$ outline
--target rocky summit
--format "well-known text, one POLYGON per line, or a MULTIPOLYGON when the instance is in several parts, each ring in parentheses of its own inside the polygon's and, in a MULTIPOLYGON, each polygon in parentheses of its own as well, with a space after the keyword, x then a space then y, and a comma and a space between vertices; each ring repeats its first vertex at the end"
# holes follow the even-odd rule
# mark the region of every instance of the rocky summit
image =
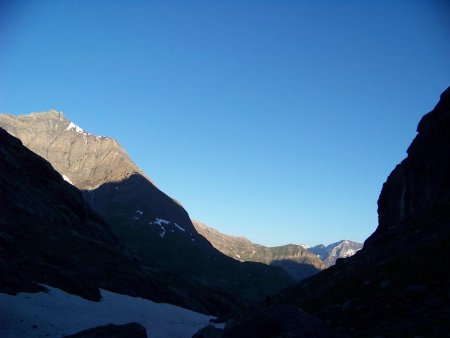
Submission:
POLYGON ((343 240, 338 242, 326 246, 322 244, 309 248, 307 250, 316 255, 324 262, 326 267, 330 267, 336 263, 337 259, 342 258, 346 258, 352 256, 357 252, 363 248, 363 244, 348 240, 343 240))
POLYGON ((69 182, 81 190, 85 199, 94 210, 104 218, 121 244, 131 250, 135 256, 145 261, 155 262, 164 269, 205 288, 212 289, 232 303, 245 303, 262 298, 294 283, 288 274, 281 268, 252 262, 238 262, 215 249, 208 241, 195 230, 187 213, 181 205, 158 189, 152 182, 132 161, 118 142, 108 137, 97 136, 85 131, 55 110, 43 113, 33 113, 29 115, 19 116, 0 114, 0 126, 23 141, 24 145, 49 161, 56 170, 69 182))
POLYGON ((439 102, 433 110, 422 118, 417 129, 418 133, 407 151, 408 156, 394 169, 383 186, 378 202, 379 225, 374 233, 364 242, 364 248, 348 259, 338 259, 337 264, 286 290, 271 299, 270 303, 261 303, 237 322, 231 323, 225 331, 225 337, 245 337, 240 332, 258 332, 258 327, 272 319, 273 333, 269 335, 259 334, 252 337, 301 337, 302 327, 290 328, 287 319, 271 315, 274 306, 288 305, 303 309, 323 321, 336 336, 351 337, 439 337, 448 336, 450 329, 450 266, 447 259, 450 238, 450 87, 442 94, 439 102))
POLYGON ((299 281, 313 275, 325 268, 325 265, 317 255, 308 251, 303 245, 290 244, 276 247, 268 247, 253 243, 245 237, 237 237, 224 234, 198 221, 193 221, 194 226, 199 233, 203 236, 217 249, 226 255, 240 261, 248 261, 266 263, 264 264, 279 266, 286 270, 292 278, 299 281))

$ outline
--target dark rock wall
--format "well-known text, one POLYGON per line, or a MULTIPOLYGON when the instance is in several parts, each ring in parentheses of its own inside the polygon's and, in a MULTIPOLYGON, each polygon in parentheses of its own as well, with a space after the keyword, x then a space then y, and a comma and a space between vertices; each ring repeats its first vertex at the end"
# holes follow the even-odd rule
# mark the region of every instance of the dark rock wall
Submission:
POLYGON ((437 200, 448 195, 450 190, 450 118, 449 114, 450 106, 450 87, 441 95, 441 99, 434 109, 422 118, 417 129, 418 133, 407 151, 408 157, 399 164, 389 176, 381 191, 378 203, 379 226, 376 233, 382 232, 392 227, 398 226, 401 222, 411 216, 416 212, 428 207, 437 200))

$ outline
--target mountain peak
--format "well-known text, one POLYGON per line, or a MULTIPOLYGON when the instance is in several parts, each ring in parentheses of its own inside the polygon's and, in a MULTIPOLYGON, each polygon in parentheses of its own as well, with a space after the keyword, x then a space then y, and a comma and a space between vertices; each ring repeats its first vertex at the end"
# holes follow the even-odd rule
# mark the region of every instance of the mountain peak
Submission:
POLYGON ((45 112, 36 112, 26 115, 14 115, 0 114, 0 126, 6 129, 13 135, 21 139, 24 145, 51 162, 55 169, 63 176, 69 178, 71 182, 80 189, 91 189, 112 181, 121 181, 136 173, 140 173, 144 176, 140 169, 136 166, 119 143, 111 138, 98 136, 87 132, 64 116, 62 112, 52 110, 45 112))
POLYGON ((58 111, 53 109, 48 110, 50 111, 42 112, 33 112, 28 115, 22 115, 24 116, 39 117, 43 117, 61 119, 66 119, 62 111, 58 111))

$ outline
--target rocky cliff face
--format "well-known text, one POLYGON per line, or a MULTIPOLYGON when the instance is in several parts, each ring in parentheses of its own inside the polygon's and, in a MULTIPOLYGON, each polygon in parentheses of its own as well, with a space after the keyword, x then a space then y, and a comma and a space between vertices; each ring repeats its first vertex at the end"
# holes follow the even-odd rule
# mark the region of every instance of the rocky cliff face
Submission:
POLYGON ((307 250, 316 255, 324 262, 326 267, 330 267, 336 263, 337 259, 342 258, 346 258, 354 255, 358 251, 362 249, 363 245, 362 243, 359 243, 348 240, 343 240, 326 246, 322 244, 309 248, 307 250))
POLYGON ((85 131, 65 118, 62 113, 55 111, 50 111, 45 113, 35 113, 19 116, 0 114, 0 126, 16 137, 20 139, 24 145, 50 162, 55 169, 69 181, 81 190, 87 190, 94 189, 107 182, 118 182, 124 180, 134 173, 138 173, 144 176, 142 172, 132 161, 120 145, 112 138, 93 135, 85 131))
POLYGON ((253 243, 246 238, 230 236, 222 233, 198 221, 193 221, 194 226, 199 233, 203 236, 217 249, 226 255, 240 261, 260 262, 265 264, 279 266, 286 270, 295 280, 299 281, 312 275, 325 268, 324 264, 315 254, 311 253, 302 246, 293 244, 276 247, 267 247, 253 243))
MULTIPOLYGON (((384 185, 378 202, 379 226, 372 236, 365 242, 363 249, 348 259, 338 260, 337 264, 283 292, 272 300, 272 304, 290 304, 304 309, 322 319, 338 334, 353 337, 383 336, 390 337, 412 337, 416 336, 437 337, 446 336, 450 331, 450 266, 447 261, 450 244, 450 87, 442 94, 439 102, 433 110, 422 118, 417 129, 418 133, 408 150, 408 156, 392 172, 384 185)), ((283 320, 278 320, 278 335, 295 335, 295 331, 283 325, 283 320)), ((226 337, 239 337, 238 325, 236 329, 230 326, 226 337)), ((245 326, 254 326, 264 318, 260 315, 258 321, 240 323, 245 326)))
POLYGON ((208 241, 197 233, 186 211, 176 202, 157 188, 131 160, 117 142, 110 138, 92 135, 65 118, 61 113, 51 111, 46 113, 35 113, 23 116, 16 116, 0 114, 0 125, 22 140, 26 146, 48 160, 61 175, 80 189, 89 205, 106 220, 122 245, 126 246, 142 259, 157 263, 165 269, 198 284, 215 290, 229 299, 254 300, 277 291, 291 284, 292 280, 282 269, 255 263, 240 263, 224 255, 212 247, 208 241))
POLYGON ((144 262, 121 247, 107 224, 84 200, 80 191, 66 181, 42 158, 24 147, 21 142, 0 128, 0 232, 0 292, 12 294, 25 291, 30 292, 46 289, 40 284, 52 286, 88 299, 99 301, 101 288, 122 294, 143 297, 154 301, 171 303, 206 313, 221 313, 234 307, 213 292, 186 282, 177 277, 162 270, 159 266, 148 261, 144 262))

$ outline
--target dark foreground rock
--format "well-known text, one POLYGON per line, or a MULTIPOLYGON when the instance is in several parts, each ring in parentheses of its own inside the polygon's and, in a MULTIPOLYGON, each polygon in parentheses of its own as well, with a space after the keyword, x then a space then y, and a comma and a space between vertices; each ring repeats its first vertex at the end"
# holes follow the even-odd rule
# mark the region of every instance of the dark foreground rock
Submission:
POLYGON ((297 307, 289 304, 274 304, 276 305, 263 306, 246 315, 238 322, 231 321, 226 325, 223 337, 245 338, 248 337, 256 338, 283 337, 285 333, 289 333, 287 337, 294 338, 306 338, 310 337, 321 338, 330 338, 334 337, 333 332, 326 327, 325 323, 321 320, 309 314, 297 307))
MULTIPOLYGON (((338 259, 337 264, 272 298, 272 304, 287 305, 303 309, 323 320, 336 334, 354 337, 444 337, 450 334, 450 265, 447 260, 450 249, 450 87, 442 95, 436 107, 422 118, 417 129, 418 134, 407 151, 408 157, 399 164, 389 176, 383 187, 378 203, 379 225, 375 232, 365 241, 363 249, 348 259, 338 259)), ((248 315, 239 326, 242 330, 249 326, 248 332, 259 329, 261 321, 270 323, 278 314, 265 310, 261 314, 254 310, 252 315, 248 315), (252 322, 252 316, 257 318, 257 322, 252 322)), ((285 336, 289 337, 299 330, 286 327, 277 333, 270 334, 265 337, 285 336)), ((230 332, 229 337, 241 337, 239 333, 230 332)))
POLYGON ((222 338, 223 336, 223 330, 217 328, 212 325, 208 325, 200 330, 195 334, 191 337, 194 338, 222 338))
POLYGON ((109 325, 88 329, 72 335, 65 336, 65 338, 147 338, 146 329, 141 325, 137 323, 133 322, 128 324, 120 325, 109 324, 109 325))

